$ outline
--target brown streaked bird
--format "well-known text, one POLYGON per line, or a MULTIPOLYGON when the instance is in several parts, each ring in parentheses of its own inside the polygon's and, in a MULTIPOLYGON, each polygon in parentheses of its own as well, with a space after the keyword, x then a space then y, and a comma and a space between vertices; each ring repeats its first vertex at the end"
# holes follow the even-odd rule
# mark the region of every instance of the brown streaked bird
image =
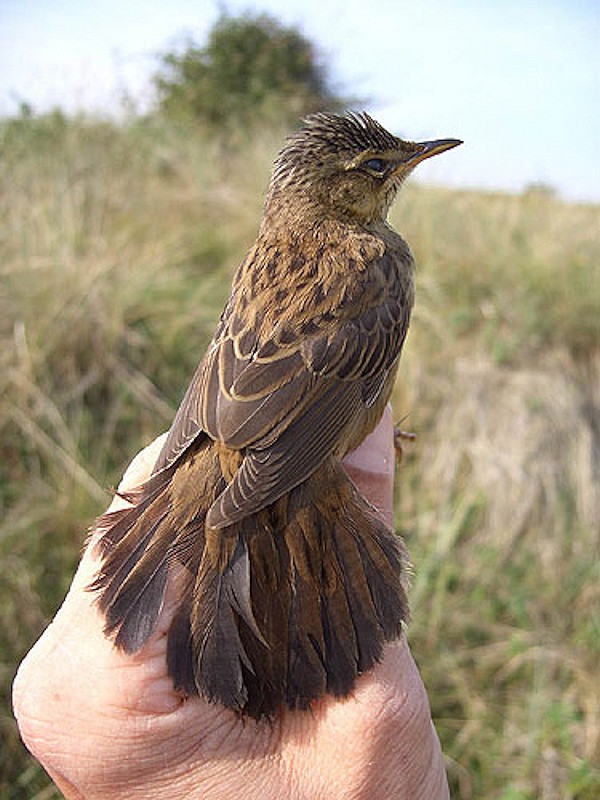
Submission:
POLYGON ((167 641, 168 670, 177 690, 218 702, 244 716, 273 718, 281 708, 304 709, 326 692, 342 698, 352 690, 357 677, 380 659, 384 642, 399 637, 408 614, 405 586, 406 561, 401 543, 353 485, 339 462, 375 428, 391 393, 413 303, 413 258, 407 245, 385 220, 402 181, 420 161, 461 144, 455 138, 416 143, 397 138, 366 114, 318 114, 306 118, 304 126, 290 137, 275 162, 257 240, 239 268, 212 341, 182 401, 150 479, 129 497, 134 507, 103 515, 99 521, 102 566, 94 583, 107 634, 127 653, 139 650, 154 631, 168 581, 174 581, 178 603, 167 641))

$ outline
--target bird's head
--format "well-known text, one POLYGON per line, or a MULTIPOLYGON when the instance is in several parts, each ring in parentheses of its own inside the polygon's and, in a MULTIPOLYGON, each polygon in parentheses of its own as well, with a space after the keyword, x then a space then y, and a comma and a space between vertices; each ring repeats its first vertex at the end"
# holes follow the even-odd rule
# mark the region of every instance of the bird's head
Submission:
POLYGON ((390 133, 366 113, 341 115, 326 113, 317 113, 306 118, 303 127, 290 136, 275 162, 267 202, 283 203, 284 199, 297 204, 301 201, 325 214, 339 216, 365 225, 385 218, 402 182, 418 163, 425 159, 461 144, 458 139, 444 139, 417 143, 403 140, 390 133))

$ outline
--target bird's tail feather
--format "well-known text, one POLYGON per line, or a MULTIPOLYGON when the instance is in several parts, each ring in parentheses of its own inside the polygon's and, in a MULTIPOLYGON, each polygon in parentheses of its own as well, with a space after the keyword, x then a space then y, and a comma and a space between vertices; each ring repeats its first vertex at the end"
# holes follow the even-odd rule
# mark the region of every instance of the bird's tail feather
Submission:
POLYGON ((210 505, 226 484, 216 448, 207 442, 180 468, 203 476, 203 491, 192 492, 194 475, 165 476, 162 485, 151 485, 151 501, 145 491, 132 511, 116 513, 112 527, 104 520, 103 566, 93 588, 99 592, 99 604, 106 616, 106 630, 127 652, 139 649, 152 632, 162 604, 168 571, 173 568, 178 603, 168 636, 167 652, 168 668, 176 687, 256 718, 273 716, 283 706, 302 709, 326 693, 344 697, 352 690, 356 677, 380 659, 384 642, 398 637, 408 616, 405 586, 407 560, 399 538, 380 521, 374 509, 361 497, 340 465, 332 460, 274 504, 222 530, 205 529, 204 520, 210 505))

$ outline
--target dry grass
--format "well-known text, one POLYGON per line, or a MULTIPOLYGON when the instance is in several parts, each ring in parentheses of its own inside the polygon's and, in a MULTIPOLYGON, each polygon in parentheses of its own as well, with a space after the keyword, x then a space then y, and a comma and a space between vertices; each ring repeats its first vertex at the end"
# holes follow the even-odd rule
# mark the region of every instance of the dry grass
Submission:
POLYGON ((411 598, 415 615, 410 637, 431 691, 434 714, 448 754, 454 796, 462 798, 595 798, 600 786, 595 768, 600 748, 600 706, 595 671, 600 649, 598 571, 600 527, 600 269, 599 209, 570 206, 543 196, 510 197, 417 189, 400 202, 398 225, 415 245, 420 264, 418 301, 396 401, 401 413, 410 412, 410 426, 420 434, 418 445, 399 477, 399 519, 417 567, 411 598))
MULTIPOLYGON (((417 307, 395 399, 398 417, 407 412, 418 439, 398 473, 398 520, 415 562, 411 643, 425 676, 448 763, 454 798, 592 800, 600 791, 596 767, 600 737, 596 669, 600 649, 598 571, 600 436, 600 248, 598 207, 569 205, 542 194, 519 197, 442 190, 410 185, 395 209, 395 222, 413 246, 420 264, 417 307)), ((4 512, 0 527, 0 798, 52 798, 47 780, 19 746, 7 696, 16 663, 53 613, 67 587, 88 522, 106 504, 106 490, 141 444, 165 428, 213 329, 232 272, 255 233, 270 161, 281 136, 277 130, 234 149, 156 121, 123 127, 54 118, 16 123, 1 130, 0 213, 5 223, 0 238, 0 501, 4 512)))

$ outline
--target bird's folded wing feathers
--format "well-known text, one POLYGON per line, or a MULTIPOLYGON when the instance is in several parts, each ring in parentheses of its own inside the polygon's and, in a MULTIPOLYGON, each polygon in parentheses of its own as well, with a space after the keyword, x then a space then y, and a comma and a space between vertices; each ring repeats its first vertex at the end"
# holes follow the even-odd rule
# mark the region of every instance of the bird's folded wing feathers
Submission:
POLYGON ((247 490, 265 496, 262 506, 306 478, 334 450, 343 429, 357 412, 375 402, 390 369, 399 356, 408 324, 408 308, 389 294, 379 294, 379 304, 369 306, 353 319, 311 326, 312 334, 307 336, 298 331, 298 339, 280 344, 274 336, 246 353, 238 338, 248 334, 233 313, 221 327, 219 340, 214 342, 195 374, 178 411, 155 470, 170 465, 202 431, 234 449, 247 449, 240 479, 250 481, 247 490))

